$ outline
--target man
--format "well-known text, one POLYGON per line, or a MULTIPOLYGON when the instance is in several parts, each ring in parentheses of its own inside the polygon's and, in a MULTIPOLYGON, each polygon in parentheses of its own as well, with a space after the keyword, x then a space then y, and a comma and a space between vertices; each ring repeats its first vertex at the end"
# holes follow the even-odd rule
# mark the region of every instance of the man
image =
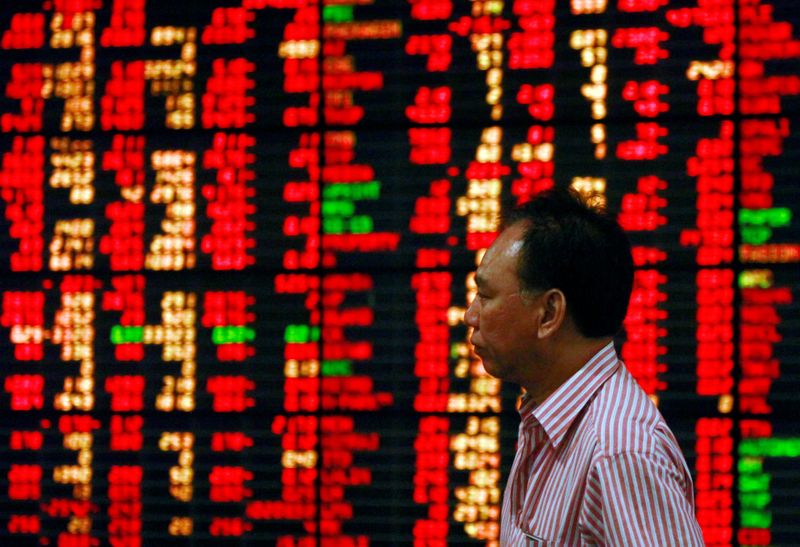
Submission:
POLYGON ((584 205, 577 196, 563 190, 541 194, 511 214, 504 229, 482 259, 476 275, 477 293, 465 316, 474 349, 490 375, 524 386, 518 447, 503 500, 500 545, 505 546, 546 545, 703 546, 702 534, 695 517, 692 479, 677 443, 664 419, 615 354, 612 338, 623 323, 632 286, 633 267, 629 242, 616 221, 584 205))

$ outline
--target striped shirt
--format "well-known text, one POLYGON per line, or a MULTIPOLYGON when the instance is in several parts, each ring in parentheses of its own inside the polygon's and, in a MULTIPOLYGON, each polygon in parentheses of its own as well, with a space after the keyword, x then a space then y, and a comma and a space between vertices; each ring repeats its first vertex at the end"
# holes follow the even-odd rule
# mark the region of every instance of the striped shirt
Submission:
POLYGON ((537 406, 532 400, 523 398, 518 448, 504 494, 500 546, 546 545, 703 546, 702 533, 695 518, 692 479, 676 440, 661 415, 618 358, 610 342, 543 402, 537 406))

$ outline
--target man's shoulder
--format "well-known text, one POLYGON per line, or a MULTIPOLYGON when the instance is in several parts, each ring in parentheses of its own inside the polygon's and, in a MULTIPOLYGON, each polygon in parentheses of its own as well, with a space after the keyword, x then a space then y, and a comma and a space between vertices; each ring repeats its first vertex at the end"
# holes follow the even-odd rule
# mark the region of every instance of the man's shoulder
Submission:
POLYGON ((609 457, 629 453, 647 453, 660 452, 661 445, 673 437, 660 413, 648 396, 623 365, 596 393, 587 410, 587 416, 596 438, 596 457, 609 457))

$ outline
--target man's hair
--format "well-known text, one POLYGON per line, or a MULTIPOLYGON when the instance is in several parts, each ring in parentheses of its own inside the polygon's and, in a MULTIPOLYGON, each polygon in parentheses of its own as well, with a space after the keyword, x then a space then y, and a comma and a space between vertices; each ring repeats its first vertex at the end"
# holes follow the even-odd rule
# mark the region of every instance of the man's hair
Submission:
POLYGON ((615 219, 602 210, 591 208, 575 192, 562 189, 553 189, 537 195, 521 206, 510 211, 504 221, 505 227, 520 222, 528 223, 519 260, 518 273, 522 289, 527 292, 557 288, 564 293, 567 305, 567 311, 581 334, 587 337, 613 336, 619 331, 626 314, 633 283, 633 264, 629 240, 615 219))

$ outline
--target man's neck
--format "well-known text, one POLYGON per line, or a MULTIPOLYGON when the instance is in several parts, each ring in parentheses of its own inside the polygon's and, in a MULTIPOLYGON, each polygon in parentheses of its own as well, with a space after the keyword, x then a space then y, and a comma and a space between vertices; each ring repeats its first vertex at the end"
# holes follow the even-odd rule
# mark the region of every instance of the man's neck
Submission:
POLYGON ((587 363, 591 358, 611 341, 612 337, 596 338, 585 338, 581 337, 554 342, 545 353, 541 362, 542 366, 537 368, 543 372, 542 377, 526 382, 523 386, 537 405, 541 403, 587 363))

